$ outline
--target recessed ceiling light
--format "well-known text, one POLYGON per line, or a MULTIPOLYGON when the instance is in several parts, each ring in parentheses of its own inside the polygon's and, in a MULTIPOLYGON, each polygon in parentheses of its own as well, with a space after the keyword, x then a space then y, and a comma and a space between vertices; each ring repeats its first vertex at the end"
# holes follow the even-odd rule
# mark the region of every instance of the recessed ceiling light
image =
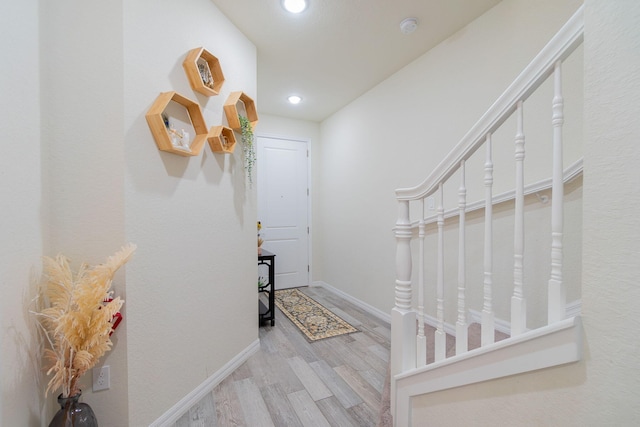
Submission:
POLYGON ((282 0, 282 4, 285 9, 286 10, 292 13, 299 13, 305 10, 307 6, 307 1, 305 0, 282 0))
POLYGON ((300 103, 302 99, 300 96, 294 95, 292 95, 287 98, 290 103, 295 105, 296 104, 300 103))
POLYGON ((402 33, 406 34, 410 34, 416 30, 418 26, 418 22, 416 18, 405 18, 400 24, 400 28, 402 33))

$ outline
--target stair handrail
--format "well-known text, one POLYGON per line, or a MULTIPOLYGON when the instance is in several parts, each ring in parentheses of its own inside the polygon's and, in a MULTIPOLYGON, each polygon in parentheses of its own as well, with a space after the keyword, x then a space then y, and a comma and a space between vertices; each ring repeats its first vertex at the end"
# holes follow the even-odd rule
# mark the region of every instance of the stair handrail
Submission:
POLYGON ((493 133, 504 123, 515 110, 518 102, 526 100, 552 73, 555 65, 558 61, 563 61, 583 42, 584 17, 584 6, 581 6, 565 25, 549 42, 467 133, 462 138, 459 142, 437 166, 429 176, 420 184, 413 187, 396 189, 396 197, 398 201, 406 201, 423 199, 431 195, 438 189, 438 185, 444 182, 458 170, 462 161, 468 160, 475 151, 484 144, 486 135, 493 133))
MULTIPOLYGON (((564 170, 563 180, 566 185, 581 176, 583 171, 583 158, 580 158, 570 165, 564 170)), ((524 195, 527 196, 551 189, 552 183, 552 178, 548 178, 524 186, 524 195)), ((509 190, 492 197, 492 206, 515 199, 515 190, 509 190)), ((485 200, 477 200, 466 204, 465 212, 468 213, 485 208, 485 200)), ((459 210, 457 207, 448 209, 444 211, 444 218, 447 219, 455 217, 459 215, 459 210)), ((422 218, 423 224, 428 225, 437 222, 438 216, 436 213, 422 218)), ((414 229, 419 226, 420 220, 411 221, 411 228, 414 229)), ((543 200, 544 204, 548 200, 543 200)))
MULTIPOLYGON (((562 277, 558 272, 562 266, 562 225, 557 232, 557 225, 562 223, 563 172, 562 167, 562 115, 561 64, 583 43, 584 23, 584 6, 581 6, 539 53, 434 169, 428 177, 417 186, 397 189, 398 215, 394 232, 396 239, 396 263, 395 304, 391 312, 391 334, 392 338, 390 360, 391 387, 391 407, 395 425, 409 425, 410 397, 423 393, 419 376, 404 377, 414 370, 432 370, 440 365, 453 363, 446 358, 446 336, 444 332, 444 261, 443 252, 444 229, 443 184, 460 169, 462 181, 458 191, 460 226, 459 259, 464 259, 464 216, 467 210, 465 180, 465 163, 481 147, 486 145, 487 151, 484 177, 487 215, 490 219, 494 198, 491 193, 492 186, 491 137, 515 112, 517 124, 515 139, 516 184, 515 197, 514 254, 514 271, 513 294, 511 298, 511 343, 521 339, 530 340, 539 331, 526 332, 526 301, 523 290, 524 230, 524 143, 522 105, 550 76, 554 76, 554 97, 552 110, 554 162, 553 166, 551 272, 549 283, 548 325, 543 336, 549 347, 542 358, 531 353, 531 363, 520 364, 519 373, 581 360, 580 318, 564 319, 566 313, 562 277), (437 193, 437 218, 436 301, 437 323, 435 334, 435 363, 429 368, 424 368, 426 340, 422 325, 424 321, 424 242, 425 236, 424 199, 437 193), (418 259, 422 260, 414 279, 412 264, 412 241, 416 236, 416 224, 410 220, 411 201, 422 201, 422 214, 417 225, 418 259), (560 346, 553 336, 559 330, 569 331, 560 346), (413 306, 414 285, 418 293, 418 308, 413 306), (396 380, 404 383, 401 388, 396 388, 396 380), (540 360, 544 360, 547 365, 539 365, 540 360)), ((491 237, 485 239, 484 296, 482 318, 482 347, 495 347, 493 336, 495 320, 491 305, 491 237)), ((458 305, 458 318, 456 336, 460 331, 460 342, 465 342, 464 302, 458 305), (464 316, 460 323, 460 312, 464 316)), ((458 268, 458 301, 464 301, 464 262, 458 268)), ((485 221, 485 236, 492 236, 491 221, 485 221)), ((460 355, 470 353, 464 347, 460 355)))

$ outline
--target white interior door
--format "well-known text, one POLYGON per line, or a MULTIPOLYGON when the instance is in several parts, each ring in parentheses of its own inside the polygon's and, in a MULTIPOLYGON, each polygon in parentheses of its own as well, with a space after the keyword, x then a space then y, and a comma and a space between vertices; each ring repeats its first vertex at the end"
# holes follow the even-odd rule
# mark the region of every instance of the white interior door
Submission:
POLYGON ((276 289, 280 289, 308 285, 309 279, 308 179, 308 142, 280 138, 257 136, 257 171, 258 219, 262 225, 261 236, 264 240, 263 248, 275 254, 276 273, 275 281, 276 289))

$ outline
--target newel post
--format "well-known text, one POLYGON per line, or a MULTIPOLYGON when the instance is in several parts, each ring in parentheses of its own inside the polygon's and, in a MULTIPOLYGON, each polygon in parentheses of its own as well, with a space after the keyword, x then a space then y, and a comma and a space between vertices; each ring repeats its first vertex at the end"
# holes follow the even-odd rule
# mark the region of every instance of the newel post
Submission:
POLYGON ((391 361, 390 366, 391 382, 391 395, 392 414, 395 410, 395 383, 394 376, 405 371, 416 367, 416 315, 411 306, 412 300, 412 289, 411 284, 412 264, 410 243, 412 235, 409 213, 409 201, 399 201, 398 216, 395 231, 395 235, 397 243, 396 262, 395 304, 391 314, 391 361))

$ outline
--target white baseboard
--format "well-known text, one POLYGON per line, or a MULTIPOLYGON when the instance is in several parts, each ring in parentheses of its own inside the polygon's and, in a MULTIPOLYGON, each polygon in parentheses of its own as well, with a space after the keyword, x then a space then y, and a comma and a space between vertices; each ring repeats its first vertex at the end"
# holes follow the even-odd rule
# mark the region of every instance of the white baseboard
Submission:
POLYGON ((578 299, 572 302, 566 304, 566 318, 570 318, 580 316, 581 314, 581 299, 578 299))
POLYGON ((395 408, 394 421, 403 426, 410 425, 411 409, 411 399, 417 396, 519 374, 580 361, 583 357, 582 326, 580 317, 571 318, 504 340, 418 368, 412 369, 395 376, 395 408))
MULTIPOLYGON (((495 330, 510 336, 511 330, 511 326, 510 322, 503 319, 495 318, 494 323, 495 330)), ((477 310, 469 310, 470 323, 475 323, 482 324, 482 312, 477 310)))
MULTIPOLYGON (((424 324, 430 326, 434 328, 437 328, 438 322, 436 317, 426 314, 424 314, 424 324)), ((456 326, 453 324, 449 324, 451 323, 444 322, 444 332, 449 335, 454 336, 456 335, 456 326)))
MULTIPOLYGON (((572 302, 566 304, 566 319, 572 318, 580 316, 581 312, 581 300, 579 299, 572 302)), ((510 335, 511 331, 511 325, 509 321, 501 319, 495 318, 495 328, 496 330, 505 334, 510 335)), ((469 309, 470 321, 472 323, 482 323, 482 313, 479 311, 469 309)), ((455 332, 453 335, 455 336, 455 332)))
POLYGON ((171 426, 192 407, 196 404, 209 393, 220 383, 251 356, 259 350, 261 342, 257 339, 238 354, 220 369, 182 399, 149 426, 151 427, 166 427, 171 426))
POLYGON ((377 318, 387 323, 391 324, 391 313, 387 313, 360 300, 332 286, 325 282, 321 281, 314 281, 311 285, 311 287, 321 287, 339 296, 349 302, 358 307, 377 318))
MULTIPOLYGON (((322 287, 346 300, 356 306, 364 310, 370 314, 390 324, 391 320, 390 314, 376 308, 322 281, 315 281, 309 286, 314 287, 322 287)), ((581 311, 581 299, 566 304, 566 318, 572 318, 580 315, 581 311)), ((505 334, 510 335, 511 331, 511 326, 509 321, 495 318, 495 329, 505 334)), ((482 315, 480 311, 469 309, 468 312, 469 317, 468 321, 471 323, 481 323, 482 315)), ((444 330, 448 335, 456 336, 456 325, 444 322, 444 330)), ((433 327, 437 327, 437 317, 424 314, 424 323, 433 327)))

